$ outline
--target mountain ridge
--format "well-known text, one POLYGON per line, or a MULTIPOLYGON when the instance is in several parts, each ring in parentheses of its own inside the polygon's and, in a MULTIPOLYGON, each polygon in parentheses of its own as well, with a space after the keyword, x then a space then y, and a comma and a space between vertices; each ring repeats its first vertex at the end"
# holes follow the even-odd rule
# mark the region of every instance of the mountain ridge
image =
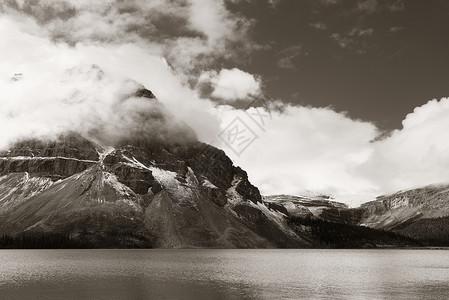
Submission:
POLYGON ((294 219, 298 219, 300 224, 310 224, 317 226, 326 227, 328 231, 334 231, 324 222, 331 222, 334 227, 343 226, 337 224, 343 224, 349 226, 360 226, 393 233, 416 240, 422 246, 449 246, 449 185, 439 184, 401 191, 388 195, 379 196, 376 200, 364 203, 356 208, 350 208, 342 203, 302 196, 281 195, 264 197, 264 201, 280 206, 286 210, 286 214, 294 219))

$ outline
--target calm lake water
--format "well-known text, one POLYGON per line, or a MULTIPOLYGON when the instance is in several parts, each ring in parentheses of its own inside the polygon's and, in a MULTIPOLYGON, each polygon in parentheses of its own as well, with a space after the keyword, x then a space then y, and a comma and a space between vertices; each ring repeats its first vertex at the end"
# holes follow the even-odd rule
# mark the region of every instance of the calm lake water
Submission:
POLYGON ((449 251, 445 250, 0 250, 0 299, 445 299, 449 299, 449 251))

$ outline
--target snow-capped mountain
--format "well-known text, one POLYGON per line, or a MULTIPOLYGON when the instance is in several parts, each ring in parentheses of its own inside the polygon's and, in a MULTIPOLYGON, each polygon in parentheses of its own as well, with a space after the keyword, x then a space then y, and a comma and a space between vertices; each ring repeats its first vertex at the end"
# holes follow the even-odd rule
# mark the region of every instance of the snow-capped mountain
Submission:
MULTIPOLYGON (((132 133, 124 139, 114 141, 113 145, 104 145, 104 140, 96 131, 90 136, 83 136, 74 132, 68 132, 55 139, 24 139, 14 144, 0 154, 0 233, 18 237, 23 234, 30 236, 64 234, 74 240, 87 241, 97 247, 160 247, 164 248, 207 247, 243 248, 248 247, 289 247, 310 246, 309 242, 288 227, 284 214, 265 205, 259 192, 248 180, 246 172, 235 166, 223 151, 190 138, 171 140, 149 138, 132 133)), ((150 91, 142 89, 132 96, 157 102, 150 91)))

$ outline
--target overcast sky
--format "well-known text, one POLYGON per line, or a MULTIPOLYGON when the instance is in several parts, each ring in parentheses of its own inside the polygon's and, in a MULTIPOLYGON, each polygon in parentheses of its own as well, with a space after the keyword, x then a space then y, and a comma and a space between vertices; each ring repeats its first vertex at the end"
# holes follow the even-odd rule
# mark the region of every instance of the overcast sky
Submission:
MULTIPOLYGON (((446 132, 449 125, 449 83, 449 1, 311 0, 298 1, 214 0, 95 1, 37 0, 0 0, 0 118, 2 147, 19 137, 55 134, 68 129, 84 131, 126 118, 123 113, 117 114, 118 96, 142 84, 153 92, 175 118, 185 122, 194 129, 199 139, 224 149, 236 164, 248 171, 250 180, 265 194, 301 194, 307 192, 326 193, 353 205, 382 194, 429 184, 449 182, 449 140, 446 132), (244 131, 241 137, 232 134, 244 131)), ((118 107, 131 118, 135 112, 149 108, 140 102, 129 102, 118 107)))

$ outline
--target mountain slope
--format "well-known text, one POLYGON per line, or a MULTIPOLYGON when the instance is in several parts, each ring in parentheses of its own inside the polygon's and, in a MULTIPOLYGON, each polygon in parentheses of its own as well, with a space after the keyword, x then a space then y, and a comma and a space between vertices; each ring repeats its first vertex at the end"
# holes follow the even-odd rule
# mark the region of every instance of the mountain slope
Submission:
POLYGON ((396 193, 391 195, 378 197, 377 200, 363 204, 359 210, 360 219, 359 223, 369 227, 389 230, 421 240, 431 245, 449 245, 449 186, 445 185, 436 186, 436 185, 396 193))

